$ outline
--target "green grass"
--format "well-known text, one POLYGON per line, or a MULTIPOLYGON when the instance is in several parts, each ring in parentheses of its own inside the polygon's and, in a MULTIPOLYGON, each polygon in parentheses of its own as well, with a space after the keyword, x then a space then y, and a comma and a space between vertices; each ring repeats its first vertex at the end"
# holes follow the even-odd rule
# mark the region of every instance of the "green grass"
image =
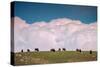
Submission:
POLYGON ((90 61, 96 61, 97 59, 97 52, 95 51, 91 54, 90 55, 88 51, 84 51, 80 53, 75 51, 60 51, 62 52, 58 51, 54 52, 47 51, 43 51, 41 52, 29 52, 19 53, 15 53, 15 59, 14 57, 15 61, 15 65, 20 65, 35 64, 41 64, 56 63, 60 63, 71 62, 75 62, 90 61))

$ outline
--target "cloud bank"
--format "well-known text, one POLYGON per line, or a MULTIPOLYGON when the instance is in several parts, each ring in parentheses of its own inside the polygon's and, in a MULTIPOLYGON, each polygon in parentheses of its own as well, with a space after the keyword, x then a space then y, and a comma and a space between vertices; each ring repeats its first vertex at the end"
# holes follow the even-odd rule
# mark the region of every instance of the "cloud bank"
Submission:
POLYGON ((14 52, 20 52, 22 48, 25 52, 28 48, 29 49, 33 51, 34 51, 34 48, 39 48, 40 51, 47 51, 51 49, 52 48, 56 48, 54 49, 58 50, 58 48, 63 48, 63 47, 67 49, 68 50, 76 50, 74 49, 79 48, 83 50, 97 50, 97 24, 96 22, 89 24, 85 24, 78 20, 74 20, 66 18, 62 18, 54 19, 49 22, 42 21, 40 22, 34 22, 33 24, 29 24, 25 22, 27 21, 20 19, 22 18, 16 17, 12 18, 14 19, 14 52))

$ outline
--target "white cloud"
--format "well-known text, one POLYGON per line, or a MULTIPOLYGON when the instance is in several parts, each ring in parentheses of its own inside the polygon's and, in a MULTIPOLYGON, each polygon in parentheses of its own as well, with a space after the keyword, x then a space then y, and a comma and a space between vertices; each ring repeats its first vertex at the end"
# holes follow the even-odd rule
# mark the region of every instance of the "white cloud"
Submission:
POLYGON ((97 50, 97 23, 85 24, 78 20, 73 20, 65 18, 61 18, 52 20, 49 22, 48 23, 43 21, 41 22, 34 22, 33 24, 29 24, 25 22, 25 21, 18 17, 14 17, 14 46, 15 44, 14 48, 14 52, 18 52, 22 50, 20 49, 24 49, 24 51, 28 49, 33 50, 35 49, 33 48, 38 48, 42 51, 47 50, 45 51, 52 49, 50 48, 55 48, 57 50, 59 48, 63 48, 63 47, 67 49, 68 50, 76 50, 74 49, 79 48, 83 50, 97 50))

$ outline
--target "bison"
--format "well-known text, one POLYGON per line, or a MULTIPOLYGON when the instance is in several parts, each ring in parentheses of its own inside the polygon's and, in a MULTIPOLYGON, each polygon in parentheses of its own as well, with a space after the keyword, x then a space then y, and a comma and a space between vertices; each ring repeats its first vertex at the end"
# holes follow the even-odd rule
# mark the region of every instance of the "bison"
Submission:
POLYGON ((36 50, 34 51, 39 52, 39 49, 37 48, 34 49, 36 50))
POLYGON ((27 52, 30 52, 29 48, 28 50, 27 48, 27 52))
POLYGON ((82 52, 80 48, 79 50, 80 54, 82 52))
POLYGON ((76 49, 77 53, 79 50, 80 49, 76 49))
POLYGON ((23 52, 23 49, 20 51, 23 52))
POLYGON ((55 49, 50 49, 51 52, 55 52, 55 49))
POLYGON ((61 51, 61 48, 59 48, 58 51, 61 51))
POLYGON ((82 52, 81 49, 76 49, 76 51, 81 53, 82 52))
POLYGON ((63 51, 66 51, 66 48, 62 48, 63 51))
POLYGON ((90 54, 92 54, 92 50, 90 50, 90 54))

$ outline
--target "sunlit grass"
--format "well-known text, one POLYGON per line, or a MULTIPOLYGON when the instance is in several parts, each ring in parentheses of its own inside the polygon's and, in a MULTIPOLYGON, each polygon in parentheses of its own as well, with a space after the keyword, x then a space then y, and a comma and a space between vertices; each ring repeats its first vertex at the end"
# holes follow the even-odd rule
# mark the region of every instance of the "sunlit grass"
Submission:
POLYGON ((15 54, 15 65, 19 65, 34 64, 41 64, 56 63, 60 63, 71 62, 75 62, 90 61, 96 61, 97 59, 97 52, 95 51, 91 54, 90 55, 89 51, 84 51, 80 53, 81 52, 71 51, 58 51, 54 52, 46 51, 42 51, 40 52, 26 52, 20 53, 22 52, 16 53, 15 54))

